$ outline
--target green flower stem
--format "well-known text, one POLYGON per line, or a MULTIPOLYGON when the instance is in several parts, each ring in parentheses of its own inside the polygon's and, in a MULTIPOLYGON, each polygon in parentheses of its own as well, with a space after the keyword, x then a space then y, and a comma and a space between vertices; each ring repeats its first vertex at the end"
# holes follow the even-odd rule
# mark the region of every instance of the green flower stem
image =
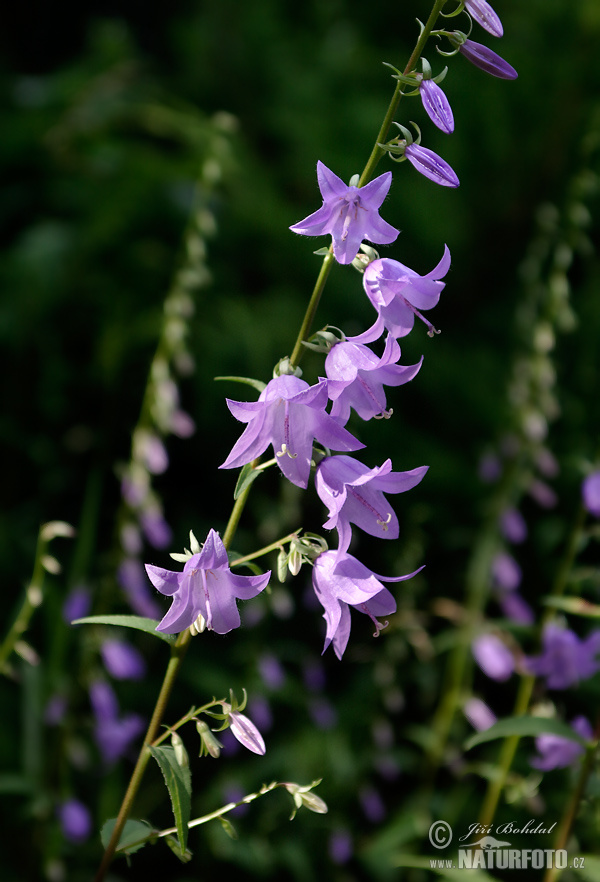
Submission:
POLYGON ((252 553, 236 559, 230 562, 230 567, 238 566, 262 556, 272 551, 280 549, 286 544, 298 537, 299 530, 297 530, 284 537, 252 553))
POLYGON ((332 267, 335 262, 331 248, 329 253, 325 255, 299 332, 296 341, 294 348, 290 357, 290 362, 292 366, 297 366, 301 358, 304 351, 303 342, 309 335, 310 329, 316 313, 323 290, 332 267))
MULTIPOLYGON (((272 782, 271 784, 265 785, 258 791, 248 795, 239 801, 230 803, 213 812, 190 821, 188 825, 188 829, 198 826, 220 817, 238 807, 242 805, 248 804, 263 795, 283 785, 279 782, 272 782)), ((178 830, 174 827, 162 830, 158 834, 158 838, 174 834, 178 830)))

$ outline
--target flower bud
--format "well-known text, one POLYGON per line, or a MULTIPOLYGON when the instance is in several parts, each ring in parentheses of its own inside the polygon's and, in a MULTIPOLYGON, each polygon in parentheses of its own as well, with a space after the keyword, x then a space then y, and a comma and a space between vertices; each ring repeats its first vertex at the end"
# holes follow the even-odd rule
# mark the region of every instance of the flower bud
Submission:
POLYGON ((213 734, 206 722, 200 720, 196 722, 196 727, 201 740, 200 749, 200 756, 210 755, 214 758, 219 758, 222 746, 223 746, 213 734))

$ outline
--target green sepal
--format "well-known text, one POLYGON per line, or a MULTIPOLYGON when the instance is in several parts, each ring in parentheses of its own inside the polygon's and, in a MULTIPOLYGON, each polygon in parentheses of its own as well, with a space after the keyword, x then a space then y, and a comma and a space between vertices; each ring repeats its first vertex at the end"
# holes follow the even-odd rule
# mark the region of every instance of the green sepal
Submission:
POLYGON ((239 838, 236 830, 232 823, 225 817, 220 817, 219 819, 221 824, 223 828, 226 833, 231 839, 236 840, 239 838))
POLYGON ((560 720, 550 718, 527 716, 517 716, 502 719, 487 729, 471 736, 465 743, 465 750, 469 750, 478 744, 500 738, 515 736, 519 737, 552 734, 574 741, 584 746, 589 743, 578 734, 566 723, 560 720))
POLYGON ((70 624, 92 624, 109 625, 123 627, 127 627, 148 633, 169 644, 174 644, 176 639, 176 635, 166 634, 155 630, 160 621, 144 617, 129 615, 96 615, 73 620, 70 624))
POLYGON ((193 858, 193 853, 188 849, 182 849, 178 840, 171 836, 165 837, 166 843, 178 859, 183 863, 188 863, 193 858))
POLYGON ((240 471, 234 492, 234 499, 237 500, 247 487, 262 474, 262 470, 258 469, 252 467, 251 462, 244 465, 240 471))
POLYGON ((252 386, 254 388, 260 393, 266 388, 266 384, 262 381, 256 379, 237 376, 231 376, 217 376, 213 378, 216 381, 230 381, 237 382, 252 386))
MULTIPOLYGON (((128 819, 125 824, 116 848, 116 852, 127 855, 132 854, 140 850, 150 839, 155 832, 152 826, 145 821, 133 819, 128 819)), ((100 836, 103 847, 106 849, 110 840, 117 819, 113 818, 106 821, 102 827, 100 832, 100 836)))
POLYGON ((326 247, 323 247, 319 249, 312 253, 318 256, 326 256, 330 254, 330 248, 326 247))
POLYGON ((171 801, 179 843, 182 853, 187 851, 188 828, 191 811, 191 776, 189 768, 184 767, 179 764, 173 747, 165 746, 149 747, 150 752, 157 762, 163 775, 171 801))

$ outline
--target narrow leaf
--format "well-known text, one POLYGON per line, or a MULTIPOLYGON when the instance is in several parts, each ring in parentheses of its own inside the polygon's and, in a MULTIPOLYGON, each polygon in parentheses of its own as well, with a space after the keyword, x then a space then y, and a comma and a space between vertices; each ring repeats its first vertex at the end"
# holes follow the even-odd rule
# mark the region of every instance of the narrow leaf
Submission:
POLYGON ((544 734, 552 734, 572 740, 584 746, 588 743, 572 729, 569 725, 562 721, 548 718, 527 716, 519 716, 502 719, 486 730, 474 734, 465 742, 465 750, 469 750, 477 744, 500 738, 515 736, 521 737, 528 736, 536 736, 544 734))
POLYGON ((593 618, 600 618, 600 605, 592 603, 582 598, 574 597, 567 597, 557 598, 549 597, 544 600, 545 605, 573 614, 593 618))
POLYGON ((97 615, 73 620, 70 624, 101 624, 132 628, 138 630, 148 633, 170 644, 175 643, 176 635, 166 634, 156 631, 156 627, 159 623, 158 620, 138 616, 128 615, 97 615))
POLYGON ((232 381, 242 383, 251 386, 261 393, 266 388, 266 384, 262 381, 256 379, 237 376, 218 376, 214 377, 214 381, 232 381))
MULTIPOLYGON (((151 825, 146 822, 141 820, 129 819, 126 822, 120 837, 116 851, 125 854, 132 854, 140 850, 147 842, 154 831, 151 825)), ((100 836, 103 847, 106 848, 109 842, 116 822, 116 817, 106 821, 101 829, 100 836)))
POLYGON ((191 776, 189 768, 182 767, 178 764, 174 748, 167 746, 149 748, 152 755, 156 760, 162 772, 169 793, 180 846, 183 855, 187 852, 188 825, 190 820, 191 806, 191 776))
POLYGON ((258 477, 262 474, 262 470, 253 468, 249 462, 248 464, 244 465, 240 471, 234 492, 234 499, 237 499, 248 486, 258 477))

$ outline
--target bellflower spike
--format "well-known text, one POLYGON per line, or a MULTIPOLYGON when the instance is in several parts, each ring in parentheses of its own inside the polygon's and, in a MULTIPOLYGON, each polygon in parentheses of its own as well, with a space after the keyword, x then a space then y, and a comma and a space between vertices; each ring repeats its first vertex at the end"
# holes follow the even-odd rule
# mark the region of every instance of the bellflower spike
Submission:
POLYGON ((408 366, 401 366, 397 363, 401 354, 399 345, 392 336, 388 334, 384 352, 379 359, 367 346, 350 339, 339 342, 329 351, 325 363, 325 369, 328 379, 328 394, 333 403, 330 415, 344 426, 349 419, 351 407, 364 420, 375 418, 389 418, 392 414, 392 410, 386 410, 387 405, 384 385, 396 386, 401 385, 413 379, 420 369, 423 359, 416 364, 408 366))
POLYGON ((265 574, 256 576, 233 575, 229 567, 227 552, 218 534, 211 528, 201 551, 188 559, 181 573, 167 570, 156 566, 146 565, 147 576, 158 591, 173 598, 172 606, 155 630, 171 634, 180 632, 191 626, 201 614, 208 628, 222 635, 241 625, 236 600, 254 598, 265 588, 270 578, 270 571, 265 574))
POLYGON ((417 171, 435 183, 444 186, 455 188, 460 185, 459 178, 449 164, 437 154, 431 150, 413 142, 406 145, 404 154, 409 161, 417 171))
POLYGON ((390 591, 382 585, 380 581, 395 582, 407 580, 420 571, 422 567, 410 574, 398 577, 386 577, 375 574, 347 552, 328 551, 320 555, 315 561, 313 568, 313 585, 317 598, 325 610, 324 615, 327 627, 324 650, 332 643, 336 656, 341 659, 348 643, 351 625, 349 605, 371 617, 376 629, 374 636, 378 636, 387 623, 382 624, 377 620, 378 616, 388 615, 396 611, 396 602, 390 591))
POLYGON ((473 64, 489 74, 498 78, 512 80, 518 77, 517 71, 506 61, 500 56, 484 45, 471 40, 459 32, 454 32, 454 34, 450 39, 457 49, 463 55, 473 64))
POLYGON ((436 331, 432 324, 421 314, 421 310, 431 309, 437 304, 445 283, 440 281, 446 274, 450 266, 450 252, 446 245, 442 259, 432 271, 424 276, 419 276, 415 271, 392 259, 385 258, 376 260, 369 264, 363 275, 363 286, 368 297, 379 314, 379 318, 369 331, 360 336, 366 341, 378 337, 384 326, 396 338, 407 335, 413 327, 415 316, 421 319, 428 327, 428 335, 433 336, 436 331))
POLYGON ((398 237, 399 231, 381 218, 378 211, 387 195, 391 185, 392 176, 391 172, 386 172, 361 188, 346 184, 320 161, 317 164, 318 183, 323 199, 322 207, 301 221, 289 227, 294 232, 308 236, 332 235, 334 257, 340 264, 350 264, 355 257, 364 238, 378 244, 390 244, 398 237))
POLYGON ((399 527, 397 516, 385 498, 384 493, 400 493, 411 489, 421 481, 429 467, 425 466, 404 472, 393 472, 391 460, 387 459, 382 466, 370 469, 358 460, 343 455, 323 458, 317 469, 315 479, 316 490, 321 500, 329 509, 329 518, 323 526, 327 529, 337 528, 339 536, 338 551, 347 551, 351 538, 351 522, 369 534, 381 538, 398 539, 399 527))
POLYGON ((582 487, 582 497, 584 506, 588 512, 595 517, 600 518, 600 471, 595 471, 587 476, 583 482, 582 487))
POLYGON ((328 448, 345 452, 364 448, 362 444, 324 410, 328 401, 327 380, 322 379, 314 387, 297 377, 284 374, 270 381, 255 402, 239 402, 227 400, 227 404, 232 414, 239 420, 249 424, 220 468, 235 468, 251 462, 262 454, 270 444, 274 448, 277 464, 285 476, 295 485, 306 488, 308 484, 314 438, 328 448))
POLYGON ((432 122, 442 131, 450 135, 454 130, 454 120, 452 110, 445 94, 439 85, 432 78, 423 78, 419 85, 419 93, 425 110, 432 122))
POLYGON ((477 23, 489 33, 496 37, 503 37, 503 26, 497 14, 486 0, 464 0, 466 10, 477 23))
POLYGON ((549 624, 544 629, 542 641, 544 649, 539 656, 526 659, 526 666, 531 673, 546 679, 547 689, 566 689, 594 675, 600 668, 600 662, 596 657, 600 652, 600 630, 593 631, 588 637, 582 640, 572 631, 554 624, 549 624))
MULTIPOLYGON (((549 733, 536 737, 535 742, 538 755, 530 759, 531 766, 542 771, 548 771, 558 768, 564 768, 575 764, 584 752, 585 748, 574 740, 549 733)), ((589 740, 593 739, 593 729, 588 719, 580 715, 571 722, 571 728, 584 739, 589 740)))

